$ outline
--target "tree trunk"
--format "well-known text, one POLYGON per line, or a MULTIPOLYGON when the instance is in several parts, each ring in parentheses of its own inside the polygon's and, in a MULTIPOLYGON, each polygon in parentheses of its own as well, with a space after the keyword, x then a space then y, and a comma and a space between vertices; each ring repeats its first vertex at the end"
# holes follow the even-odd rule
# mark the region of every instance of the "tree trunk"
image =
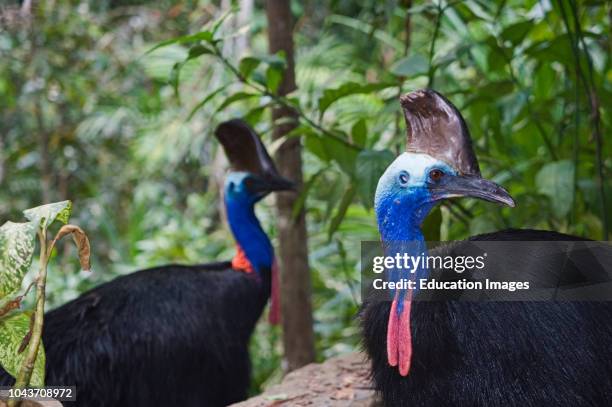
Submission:
MULTIPOLYGON (((277 194, 277 201, 280 259, 283 332, 283 343, 288 372, 314 361, 315 357, 311 295, 311 285, 308 261, 307 234, 304 211, 300 212, 297 217, 293 217, 293 207, 298 197, 295 193, 277 194)), ((273 53, 284 51, 287 64, 283 79, 278 91, 281 96, 296 90, 294 63, 292 30, 293 26, 289 0, 267 0, 266 7, 268 26, 269 52, 273 53)), ((301 143, 299 138, 290 138, 279 148, 276 159, 279 171, 285 176, 294 181, 301 187, 303 178, 302 171, 301 143)), ((275 140, 283 137, 297 125, 297 112, 285 107, 277 107, 271 114, 275 122, 282 118, 291 118, 292 122, 274 126, 273 136, 275 140)))

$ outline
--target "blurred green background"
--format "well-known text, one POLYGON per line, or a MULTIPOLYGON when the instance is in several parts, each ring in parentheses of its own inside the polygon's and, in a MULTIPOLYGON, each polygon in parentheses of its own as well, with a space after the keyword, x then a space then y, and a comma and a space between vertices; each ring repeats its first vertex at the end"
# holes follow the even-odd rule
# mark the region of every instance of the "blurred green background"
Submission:
MULTIPOLYGON (((506 186, 519 204, 513 210, 466 200, 435 211, 426 227, 429 239, 455 239, 508 227, 549 229, 604 240, 612 226, 612 159, 609 133, 612 125, 612 5, 605 1, 442 1, 327 0, 294 2, 297 91, 282 100, 299 110, 303 123, 291 135, 301 138, 304 148, 305 187, 298 203, 307 210, 317 352, 319 360, 360 346, 355 318, 359 300, 359 241, 378 239, 372 205, 377 178, 404 144, 405 127, 397 95, 429 85, 450 98, 467 120, 484 175, 506 186)), ((73 221, 88 232, 93 248, 94 273, 80 273, 69 243, 51 263, 48 290, 48 306, 58 306, 94 285, 140 268, 172 262, 199 263, 232 257, 234 248, 219 202, 219 187, 227 164, 211 133, 220 121, 243 116, 262 134, 271 151, 279 147, 270 141, 270 113, 284 60, 283 55, 268 55, 264 4, 261 0, 221 1, 193 0, 42 0, 34 1, 30 23, 23 21, 16 1, 0 2, 0 222, 21 219, 20 211, 43 203, 69 199, 74 201, 73 221), (169 41, 192 33, 215 31, 214 39, 169 41)), ((281 377, 279 330, 260 323, 253 339, 254 392, 281 377)), ((274 238, 273 197, 257 209, 263 225, 274 238)))

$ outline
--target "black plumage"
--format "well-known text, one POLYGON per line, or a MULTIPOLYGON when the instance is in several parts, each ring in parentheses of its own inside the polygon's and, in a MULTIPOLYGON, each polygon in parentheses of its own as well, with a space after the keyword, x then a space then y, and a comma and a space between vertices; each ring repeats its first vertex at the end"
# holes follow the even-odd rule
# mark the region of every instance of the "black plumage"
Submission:
MULTIPOLYGON (((361 316, 365 350, 372 361, 372 381, 388 407, 446 406, 612 406, 612 302, 529 301, 517 302, 417 301, 413 303, 411 315, 413 352, 411 370, 407 377, 400 376, 397 368, 389 365, 387 359, 386 340, 390 301, 365 303, 361 316)), ((581 238, 552 232, 528 230, 508 230, 489 234, 474 236, 468 240, 523 241, 577 241, 581 238)), ((558 264, 552 258, 533 256, 531 260, 531 268, 516 268, 516 281, 529 274, 550 275, 556 277, 558 264)), ((468 246, 457 243, 432 249, 430 255, 460 255, 468 246)), ((515 253, 508 253, 507 261, 520 257, 515 253)))
MULTIPOLYGON (((47 385, 76 385, 78 406, 223 406, 246 399, 250 375, 248 344, 250 335, 266 304, 270 292, 253 275, 233 270, 229 262, 197 266, 170 265, 136 272, 113 280, 46 314, 43 339, 47 356, 47 385)), ((12 378, 3 372, 0 381, 5 385, 12 384, 12 378)))

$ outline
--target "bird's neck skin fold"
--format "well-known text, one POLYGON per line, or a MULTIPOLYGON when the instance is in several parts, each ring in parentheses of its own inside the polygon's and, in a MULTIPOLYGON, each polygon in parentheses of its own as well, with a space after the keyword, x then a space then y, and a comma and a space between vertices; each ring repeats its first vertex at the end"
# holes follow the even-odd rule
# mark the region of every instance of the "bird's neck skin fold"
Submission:
POLYGON ((274 254, 272 245, 268 237, 262 228, 255 214, 254 203, 247 203, 229 198, 225 198, 225 203, 227 211, 228 222, 237 244, 243 252, 251 267, 264 282, 268 283, 274 259, 274 254))
MULTIPOLYGON (((376 206, 377 219, 385 256, 406 255, 415 257, 422 257, 427 256, 427 248, 421 228, 421 224, 434 205, 433 203, 422 204, 423 200, 419 192, 415 192, 413 199, 398 199, 392 194, 379 196, 376 206)), ((418 279, 427 277, 428 273, 426 266, 419 266, 415 273, 410 273, 405 270, 389 270, 388 278, 393 281, 399 281, 403 278, 414 280, 418 283, 418 279)), ((403 300, 406 295, 406 290, 399 290, 394 294, 399 301, 398 313, 402 311, 403 305, 403 300)))

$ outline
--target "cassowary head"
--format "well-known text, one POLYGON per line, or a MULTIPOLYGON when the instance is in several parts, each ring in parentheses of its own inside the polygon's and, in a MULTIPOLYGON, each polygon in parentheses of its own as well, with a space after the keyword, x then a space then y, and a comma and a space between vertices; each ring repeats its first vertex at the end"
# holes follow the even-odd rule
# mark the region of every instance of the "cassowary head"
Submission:
POLYGON ((275 165, 258 136, 247 124, 237 118, 220 124, 215 131, 215 135, 222 145, 231 165, 231 172, 227 175, 225 183, 225 191, 226 199, 245 205, 252 205, 260 200, 270 192, 277 191, 293 190, 295 187, 294 183, 281 176, 276 169, 275 165))
POLYGON ((407 125, 407 151, 396 158, 380 178, 376 191, 375 206, 381 232, 387 232, 389 237, 400 240, 403 236, 398 236, 393 229, 398 227, 398 223, 407 220, 418 227, 435 204, 444 199, 456 197, 474 197, 514 207, 514 201, 503 187, 481 177, 478 163, 472 148, 470 134, 460 113, 449 101, 437 92, 427 89, 410 93, 400 98, 407 125))

